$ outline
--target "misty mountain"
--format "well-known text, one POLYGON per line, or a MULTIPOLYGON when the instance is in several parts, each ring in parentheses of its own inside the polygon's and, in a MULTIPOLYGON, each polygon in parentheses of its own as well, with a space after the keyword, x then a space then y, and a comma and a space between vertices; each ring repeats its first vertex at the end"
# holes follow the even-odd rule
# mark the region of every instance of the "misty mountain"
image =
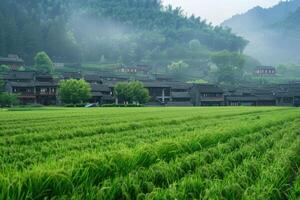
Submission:
POLYGON ((43 50, 47 52, 54 61, 69 62, 93 62, 122 63, 126 64, 143 62, 152 64, 156 62, 165 64, 171 61, 182 59, 194 66, 199 65, 200 61, 208 57, 209 52, 222 50, 237 51, 243 51, 248 42, 242 38, 235 35, 225 28, 215 27, 198 17, 193 16, 187 17, 180 8, 164 7, 159 0, 59 0, 0 0, 0 57, 9 54, 20 54, 27 62, 31 61, 36 52, 43 50))
POLYGON ((300 57, 298 53, 300 50, 300 40, 299 36, 300 32, 300 0, 292 0, 290 1, 283 1, 273 7, 265 9, 260 7, 256 7, 243 14, 234 16, 230 19, 223 22, 222 26, 230 27, 233 31, 233 32, 246 38, 250 42, 245 51, 245 53, 250 55, 258 59, 265 64, 295 63, 300 63, 300 57))

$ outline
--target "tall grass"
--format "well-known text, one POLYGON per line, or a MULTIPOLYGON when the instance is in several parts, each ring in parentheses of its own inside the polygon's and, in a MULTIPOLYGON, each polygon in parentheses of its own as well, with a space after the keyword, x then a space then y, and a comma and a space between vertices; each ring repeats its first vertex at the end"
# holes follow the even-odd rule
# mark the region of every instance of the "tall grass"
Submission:
POLYGON ((162 108, 102 109, 63 109, 20 111, 2 111, 0 117, 0 199, 277 199, 296 198, 299 192, 299 178, 294 178, 298 170, 300 149, 299 124, 300 113, 298 109, 284 108, 248 108, 244 107, 234 108, 162 108))

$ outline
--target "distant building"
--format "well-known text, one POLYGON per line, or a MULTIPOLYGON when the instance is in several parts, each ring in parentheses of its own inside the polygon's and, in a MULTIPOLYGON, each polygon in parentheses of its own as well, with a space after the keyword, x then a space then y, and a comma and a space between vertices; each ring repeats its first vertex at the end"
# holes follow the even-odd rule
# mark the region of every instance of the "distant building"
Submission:
POLYGON ((276 75, 277 71, 276 73, 276 68, 271 66, 258 66, 255 70, 256 75, 276 75))
POLYGON ((7 56, 9 57, 0 57, 0 65, 5 65, 9 66, 12 70, 15 70, 22 66, 24 66, 24 62, 23 59, 19 58, 19 56, 18 55, 14 55, 10 54, 10 55, 7 56))
POLYGON ((64 74, 63 72, 62 79, 66 80, 69 79, 74 79, 78 80, 83 78, 83 76, 81 72, 65 72, 64 74))
POLYGON ((8 74, 4 76, 5 84, 6 91, 13 94, 18 94, 21 104, 34 104, 51 105, 55 105, 57 102, 57 93, 58 81, 54 80, 53 76, 46 74, 37 74, 34 72, 23 72, 13 71, 8 74))
POLYGON ((226 92, 225 97, 225 102, 227 106, 275 106, 276 104, 276 99, 274 95, 274 88, 265 86, 266 87, 246 87, 240 86, 239 88, 233 89, 226 92))
POLYGON ((149 81, 144 81, 143 83, 145 88, 147 88, 149 92, 150 97, 151 97, 150 101, 153 102, 157 102, 164 105, 171 101, 171 84, 167 82, 149 81))
POLYGON ((216 85, 210 84, 193 84, 191 91, 192 95, 192 102, 194 106, 220 106, 224 105, 224 93, 222 89, 216 85))
POLYGON ((63 63, 56 62, 54 63, 53 63, 55 68, 61 68, 65 66, 65 64, 63 63))
POLYGON ((140 73, 144 74, 148 74, 150 70, 150 67, 146 65, 138 65, 134 66, 122 66, 115 69, 115 72, 122 73, 135 74, 140 73))

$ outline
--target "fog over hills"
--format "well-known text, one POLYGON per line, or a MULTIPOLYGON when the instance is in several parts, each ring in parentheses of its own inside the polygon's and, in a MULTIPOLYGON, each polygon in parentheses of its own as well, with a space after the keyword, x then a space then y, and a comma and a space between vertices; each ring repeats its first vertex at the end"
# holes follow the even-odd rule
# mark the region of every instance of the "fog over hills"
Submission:
POLYGON ((265 64, 295 63, 300 63, 300 57, 298 52, 300 51, 300 0, 291 0, 289 1, 283 1, 273 7, 265 9, 261 7, 256 7, 241 15, 236 15, 229 19, 223 22, 222 26, 226 26, 232 28, 233 32, 242 36, 251 41, 244 52, 258 59, 265 64))

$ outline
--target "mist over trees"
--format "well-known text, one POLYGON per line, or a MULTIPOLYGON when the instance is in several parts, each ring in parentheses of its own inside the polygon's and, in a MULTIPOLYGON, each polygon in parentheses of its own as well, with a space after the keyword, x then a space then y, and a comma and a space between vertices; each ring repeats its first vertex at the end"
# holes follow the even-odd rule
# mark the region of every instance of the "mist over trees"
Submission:
POLYGON ((200 60, 208 57, 208 52, 224 50, 242 52, 247 45, 247 41, 242 38, 231 33, 230 29, 215 27, 198 17, 193 16, 187 17, 180 8, 163 7, 159 0, 73 0, 68 1, 58 0, 47 1, 25 0, 0 0, 0 57, 11 53, 20 55, 28 63, 33 63, 33 58, 38 51, 45 51, 56 62, 84 62, 88 61, 99 62, 117 62, 126 64, 139 63, 150 63, 157 62, 168 64, 176 60, 185 60, 197 66, 200 60))
POLYGON ((250 55, 265 64, 276 65, 284 63, 300 63, 299 50, 300 52, 300 40, 299 36, 300 32, 300 0, 291 0, 287 1, 282 1, 273 7, 269 8, 256 7, 241 15, 237 15, 226 21, 221 25, 232 28, 233 32, 238 34, 250 41, 249 44, 245 50, 245 53, 250 55))

